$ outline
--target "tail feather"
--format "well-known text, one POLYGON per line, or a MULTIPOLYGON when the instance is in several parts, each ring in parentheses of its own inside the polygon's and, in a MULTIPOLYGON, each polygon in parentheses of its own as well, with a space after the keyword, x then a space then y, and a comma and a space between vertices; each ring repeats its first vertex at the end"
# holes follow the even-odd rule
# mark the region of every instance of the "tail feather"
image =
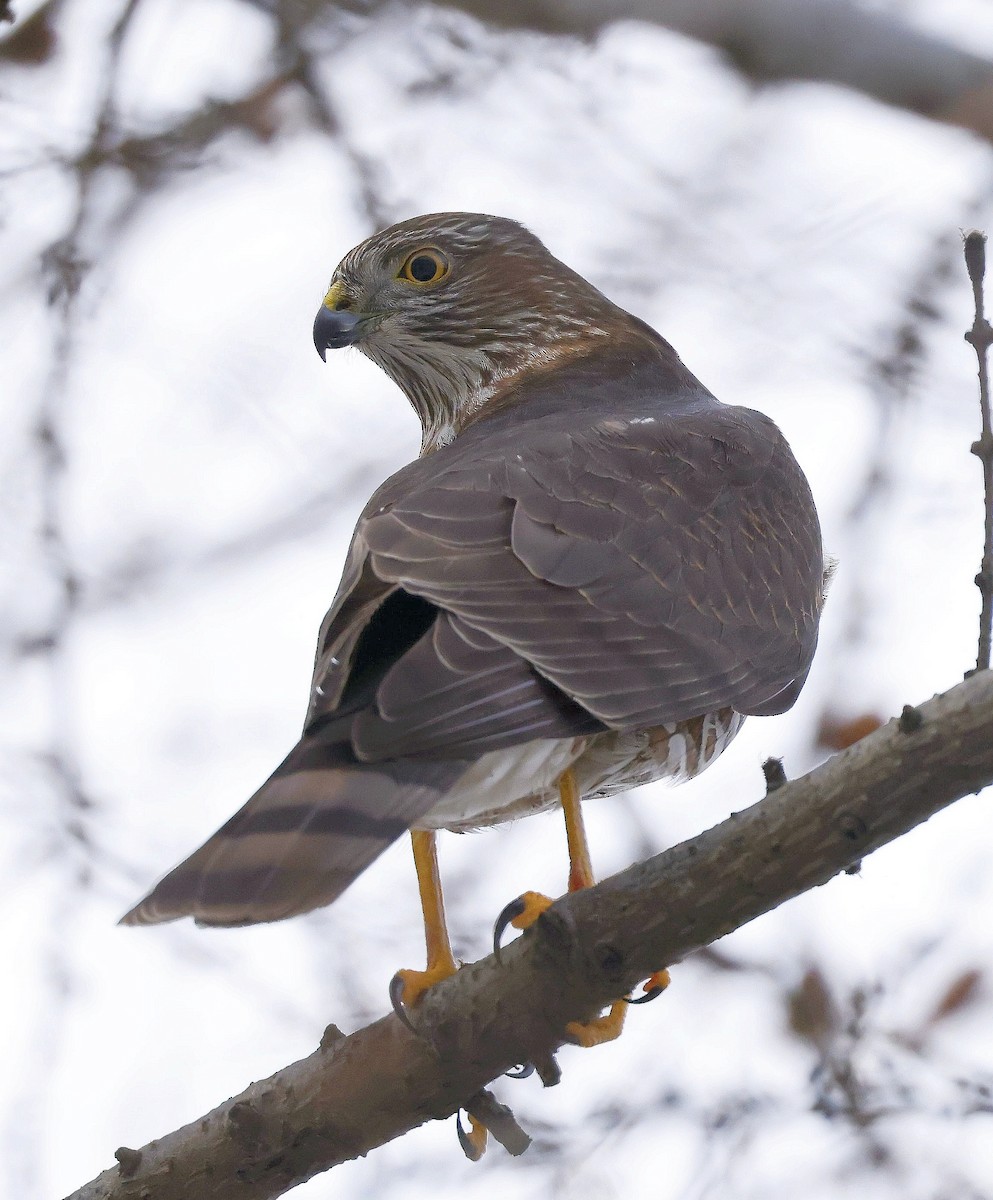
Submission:
POLYGON ((162 879, 151 892, 120 920, 123 925, 147 925, 193 916, 202 925, 237 926, 284 919, 333 902, 371 862, 447 793, 469 765, 463 761, 402 759, 370 764, 357 761, 349 744, 324 732, 303 738, 259 791, 201 847, 162 879))

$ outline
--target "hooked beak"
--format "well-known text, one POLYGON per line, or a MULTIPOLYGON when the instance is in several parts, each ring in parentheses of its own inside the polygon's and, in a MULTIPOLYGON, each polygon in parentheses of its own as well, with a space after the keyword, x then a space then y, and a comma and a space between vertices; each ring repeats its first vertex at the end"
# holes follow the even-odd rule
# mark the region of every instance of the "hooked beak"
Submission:
POLYGON ((326 350, 354 344, 359 340, 362 321, 361 315, 346 311, 333 311, 322 306, 318 313, 313 326, 314 343, 321 358, 326 361, 326 350))
POLYGON ((343 285, 339 282, 332 285, 326 296, 314 322, 313 333, 315 346, 322 360, 326 361, 326 350, 330 348, 335 349, 354 344, 359 340, 365 315, 353 312, 342 306, 346 299, 343 285))

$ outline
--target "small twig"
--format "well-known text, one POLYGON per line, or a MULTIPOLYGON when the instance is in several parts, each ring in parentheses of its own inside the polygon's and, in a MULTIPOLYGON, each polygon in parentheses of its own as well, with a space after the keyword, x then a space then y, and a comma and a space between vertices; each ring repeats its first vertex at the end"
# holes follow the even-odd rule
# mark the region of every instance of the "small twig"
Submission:
POLYGON ((987 353, 993 341, 993 330, 984 315, 983 281, 985 270, 986 235, 977 231, 970 231, 964 239, 964 251, 967 270, 972 284, 975 307, 974 324, 964 337, 974 348, 977 354, 982 428, 981 437, 971 445, 971 451, 981 460, 984 476, 985 508, 985 539, 980 571, 974 579, 982 597, 977 670, 989 669, 991 661, 991 629, 993 625, 993 428, 989 389, 987 353))
POLYGON ((519 1125, 510 1109, 496 1100, 488 1090, 483 1089, 476 1093, 466 1104, 466 1111, 484 1125, 492 1136, 513 1156, 519 1156, 525 1153, 531 1143, 531 1139, 519 1125))
POLYGON ((770 794, 777 790, 787 782, 787 776, 781 759, 771 757, 763 762, 762 769, 766 784, 766 795, 770 794))

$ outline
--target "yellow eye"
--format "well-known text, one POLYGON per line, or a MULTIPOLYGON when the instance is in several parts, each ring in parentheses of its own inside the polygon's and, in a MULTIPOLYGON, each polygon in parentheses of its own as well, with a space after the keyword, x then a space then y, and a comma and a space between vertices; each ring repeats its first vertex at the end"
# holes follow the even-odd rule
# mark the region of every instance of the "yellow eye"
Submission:
POLYGON ((450 267, 447 259, 439 250, 432 248, 424 248, 416 251, 407 258, 402 267, 398 277, 415 284, 422 285, 437 283, 448 274, 450 267))

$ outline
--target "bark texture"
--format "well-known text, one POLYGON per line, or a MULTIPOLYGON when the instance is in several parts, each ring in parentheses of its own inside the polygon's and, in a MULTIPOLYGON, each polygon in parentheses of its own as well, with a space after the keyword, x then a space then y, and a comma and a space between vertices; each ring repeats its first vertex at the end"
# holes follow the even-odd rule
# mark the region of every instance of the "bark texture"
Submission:
POLYGON ((392 1014, 347 1037, 330 1026, 318 1050, 226 1101, 204 1117, 137 1150, 120 1149, 117 1165, 74 1193, 70 1200, 211 1200, 272 1198, 317 1174, 471 1102, 482 1087, 518 1062, 534 1062, 547 1084, 558 1079, 553 1056, 568 1021, 586 1019, 660 966, 671 963, 848 868, 949 804, 993 782, 993 672, 983 671, 888 724, 802 778, 781 785, 758 803, 693 839, 558 903, 501 955, 471 964, 430 992, 414 1014, 421 1036, 414 1036, 392 1014))

